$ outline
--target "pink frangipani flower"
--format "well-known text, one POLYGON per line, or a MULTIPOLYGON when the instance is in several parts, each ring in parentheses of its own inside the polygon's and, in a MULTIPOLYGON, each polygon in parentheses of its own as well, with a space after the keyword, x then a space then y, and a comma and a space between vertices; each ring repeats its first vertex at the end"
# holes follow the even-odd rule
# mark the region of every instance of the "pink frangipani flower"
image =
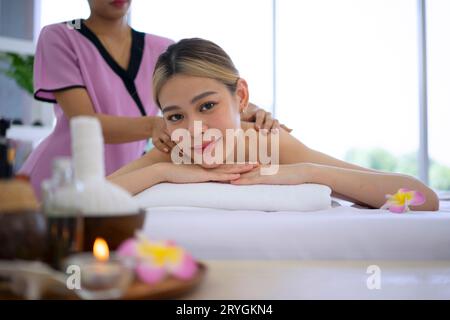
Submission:
POLYGON ((141 281, 150 284, 156 283, 164 279, 168 274, 180 279, 187 280, 194 276, 198 267, 196 261, 184 250, 172 241, 151 241, 142 234, 140 232, 135 238, 129 239, 123 242, 117 250, 117 254, 122 257, 133 258, 136 264, 136 274, 141 281))
POLYGON ((393 195, 388 194, 386 197, 387 201, 380 209, 387 209, 391 212, 396 213, 404 213, 410 211, 409 206, 417 206, 425 203, 425 196, 421 192, 407 189, 405 188, 401 188, 393 195))

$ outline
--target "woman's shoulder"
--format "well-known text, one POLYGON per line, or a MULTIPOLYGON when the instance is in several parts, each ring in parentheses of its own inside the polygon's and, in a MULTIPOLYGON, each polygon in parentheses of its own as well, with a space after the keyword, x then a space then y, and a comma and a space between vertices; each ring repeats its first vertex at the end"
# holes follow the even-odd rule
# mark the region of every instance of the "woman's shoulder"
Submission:
POLYGON ((277 152, 279 157, 279 164, 285 164, 301 162, 302 156, 305 152, 308 147, 300 141, 283 128, 278 129, 278 131, 274 131, 267 134, 261 132, 256 130, 253 122, 241 122, 241 127, 245 132, 248 130, 255 130, 259 148, 263 144, 267 145, 266 146, 265 150, 271 150, 271 152, 277 152))
POLYGON ((76 22, 77 20, 70 22, 62 22, 45 25, 41 30, 41 34, 60 34, 64 33, 68 30, 72 30, 77 27, 76 26, 76 22))
POLYGON ((45 41, 60 42, 68 39, 69 32, 74 30, 77 26, 75 21, 73 22, 63 22, 51 24, 44 26, 41 30, 39 36, 39 41, 45 41))

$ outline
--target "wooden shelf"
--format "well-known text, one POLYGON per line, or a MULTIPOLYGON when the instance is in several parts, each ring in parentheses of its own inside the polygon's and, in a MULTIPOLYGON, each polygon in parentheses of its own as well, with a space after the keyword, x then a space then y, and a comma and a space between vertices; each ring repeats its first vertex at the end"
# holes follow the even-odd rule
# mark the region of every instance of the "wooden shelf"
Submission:
POLYGON ((51 127, 25 126, 27 125, 12 125, 10 129, 7 132, 7 137, 11 139, 31 142, 34 149, 45 137, 46 137, 52 132, 53 128, 51 127))

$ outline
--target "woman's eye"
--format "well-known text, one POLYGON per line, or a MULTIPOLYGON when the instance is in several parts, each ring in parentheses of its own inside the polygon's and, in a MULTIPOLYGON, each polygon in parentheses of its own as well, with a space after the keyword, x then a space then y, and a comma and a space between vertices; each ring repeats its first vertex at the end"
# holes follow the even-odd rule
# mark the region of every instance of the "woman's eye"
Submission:
POLYGON ((200 112, 206 111, 210 110, 215 107, 216 103, 212 102, 207 102, 209 103, 205 103, 200 106, 200 112))
POLYGON ((179 114, 174 114, 167 117, 167 119, 168 121, 175 122, 183 119, 184 118, 183 115, 179 114))

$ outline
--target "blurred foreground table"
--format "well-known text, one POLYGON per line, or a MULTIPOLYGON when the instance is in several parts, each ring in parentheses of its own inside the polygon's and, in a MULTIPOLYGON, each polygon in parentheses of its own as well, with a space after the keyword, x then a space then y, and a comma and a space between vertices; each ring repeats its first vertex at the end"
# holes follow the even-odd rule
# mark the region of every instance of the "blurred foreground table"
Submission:
POLYGON ((343 261, 254 261, 206 260, 208 271, 206 277, 197 289, 182 298, 187 299, 450 299, 450 261, 343 261))

